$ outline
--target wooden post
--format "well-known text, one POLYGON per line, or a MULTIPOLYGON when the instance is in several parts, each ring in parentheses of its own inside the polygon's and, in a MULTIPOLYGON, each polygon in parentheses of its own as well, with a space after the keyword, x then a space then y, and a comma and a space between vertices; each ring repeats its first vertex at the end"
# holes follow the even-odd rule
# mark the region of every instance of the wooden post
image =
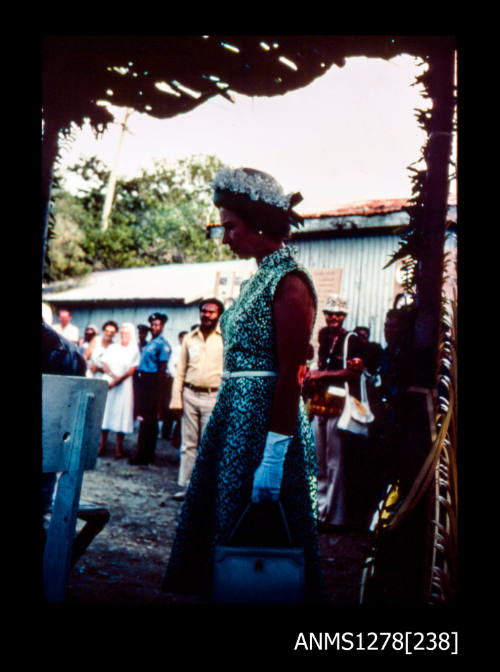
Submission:
MULTIPOLYGON (((447 214, 449 183, 449 165, 451 153, 454 103, 454 70, 455 54, 453 48, 446 48, 433 54, 430 64, 431 83, 429 89, 433 104, 429 136, 425 154, 427 163, 426 179, 422 193, 422 216, 418 218, 421 245, 416 274, 416 316, 414 330, 414 337, 412 382, 405 396, 407 436, 406 441, 405 472, 402 479, 403 490, 407 493, 422 467, 432 448, 435 437, 435 415, 433 397, 437 385, 439 332, 441 320, 444 246, 447 214)), ((430 560, 427 542, 430 525, 430 511, 431 493, 429 488, 399 531, 399 537, 417 540, 412 549, 408 544, 406 555, 401 549, 401 564, 405 566, 406 584, 414 584, 415 590, 410 600, 422 603, 426 598, 426 577, 430 560)))
POLYGON ((121 127, 122 127, 113 166, 110 174, 105 201, 102 214, 102 230, 106 231, 114 197, 116 182, 116 177, 123 140, 124 135, 126 128, 126 122, 133 110, 127 107, 125 114, 121 127))
POLYGON ((416 318, 414 332, 414 365, 413 377, 415 386, 430 389, 435 388, 437 369, 437 354, 442 297, 444 245, 446 226, 449 186, 449 164, 451 155, 454 105, 454 75, 455 51, 449 47, 432 54, 430 62, 430 92, 433 104, 431 114, 428 144, 425 153, 427 168, 425 183, 423 190, 422 216, 418 219, 420 225, 418 233, 421 245, 416 272, 417 297, 416 302, 416 318))

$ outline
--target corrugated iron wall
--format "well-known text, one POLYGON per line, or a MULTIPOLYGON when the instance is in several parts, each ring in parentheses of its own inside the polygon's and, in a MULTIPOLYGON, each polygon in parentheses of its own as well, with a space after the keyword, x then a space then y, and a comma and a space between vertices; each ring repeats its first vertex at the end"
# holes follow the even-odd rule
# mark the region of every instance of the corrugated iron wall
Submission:
MULTIPOLYGON (((342 268, 341 293, 348 303, 349 313, 344 324, 345 328, 352 329, 358 325, 368 326, 371 331, 371 339, 385 345, 384 332, 385 313, 392 307, 394 296, 395 265, 383 270, 384 266, 398 247, 399 235, 382 235, 378 234, 318 240, 293 240, 298 260, 308 269, 335 268, 342 268)), ((318 320, 323 321, 322 306, 318 306, 320 310, 318 320)))
MULTIPOLYGON (((385 314, 392 307, 394 298, 396 264, 383 268, 399 245, 400 237, 394 234, 379 234, 370 235, 365 232, 362 236, 348 236, 331 239, 294 239, 291 246, 295 249, 298 260, 308 269, 342 269, 341 294, 348 300, 349 314, 343 325, 349 330, 358 325, 368 326, 371 331, 371 339, 385 346, 384 331, 385 314)), ((170 318, 165 327, 164 335, 171 344, 177 343, 177 333, 198 322, 199 313, 197 304, 183 307, 161 307, 152 303, 148 305, 123 304, 119 305, 69 306, 73 315, 73 321, 82 331, 90 323, 96 323, 100 329, 105 319, 113 319, 120 324, 125 321, 147 323, 147 317, 154 311, 166 312, 170 318)), ((456 247, 456 236, 453 232, 446 238, 445 251, 456 247)), ((318 315, 318 324, 323 327, 324 321, 321 304, 318 315)))
MULTIPOLYGON (((297 258, 307 269, 342 268, 341 294, 347 299, 350 312, 344 323, 348 330, 358 325, 364 325, 370 327, 372 340, 385 344, 383 329, 385 314, 393 303, 395 269, 394 264, 384 271, 383 268, 398 245, 399 237, 395 235, 367 235, 318 240, 294 240, 292 246, 296 251, 297 258)), ((197 322, 199 314, 197 305, 182 307, 163 307, 155 305, 142 305, 118 304, 106 306, 98 305, 90 306, 71 306, 73 321, 83 331, 88 324, 96 323, 100 330, 105 320, 112 319, 119 324, 128 321, 137 324, 142 322, 147 323, 147 318, 154 310, 169 314, 169 320, 165 326, 164 335, 171 344, 177 343, 177 333, 197 322)), ((319 306, 318 320, 323 327, 322 306, 319 306)))

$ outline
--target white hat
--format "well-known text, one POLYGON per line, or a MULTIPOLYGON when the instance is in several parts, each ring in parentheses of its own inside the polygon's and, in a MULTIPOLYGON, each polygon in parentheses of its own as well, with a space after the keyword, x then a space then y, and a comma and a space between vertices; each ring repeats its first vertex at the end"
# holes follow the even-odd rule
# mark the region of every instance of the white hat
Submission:
POLYGON ((332 294, 327 296, 325 307, 324 305, 323 311, 330 312, 340 312, 348 314, 348 309, 346 300, 337 294, 332 294))

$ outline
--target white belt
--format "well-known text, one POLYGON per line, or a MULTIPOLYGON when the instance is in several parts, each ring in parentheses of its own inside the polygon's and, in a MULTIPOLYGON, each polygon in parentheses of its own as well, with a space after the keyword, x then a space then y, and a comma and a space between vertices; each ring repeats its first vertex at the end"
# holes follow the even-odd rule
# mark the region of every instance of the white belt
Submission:
POLYGON ((224 380, 229 378, 242 377, 263 377, 278 376, 278 373, 273 371, 241 371, 227 372, 227 371, 222 373, 221 378, 224 380))

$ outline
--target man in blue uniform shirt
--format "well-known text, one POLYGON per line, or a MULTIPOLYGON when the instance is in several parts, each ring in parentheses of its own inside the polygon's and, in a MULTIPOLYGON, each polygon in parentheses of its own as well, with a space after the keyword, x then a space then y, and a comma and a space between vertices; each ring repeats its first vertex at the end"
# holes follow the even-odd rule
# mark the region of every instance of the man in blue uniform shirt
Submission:
POLYGON ((153 313, 148 319, 150 324, 151 338, 142 349, 140 363, 138 367, 138 412, 142 419, 140 423, 136 455, 128 461, 133 465, 146 465, 154 462, 157 437, 158 433, 158 424, 157 415, 167 366, 171 353, 171 347, 162 335, 164 326, 168 319, 167 315, 160 313, 153 313))

